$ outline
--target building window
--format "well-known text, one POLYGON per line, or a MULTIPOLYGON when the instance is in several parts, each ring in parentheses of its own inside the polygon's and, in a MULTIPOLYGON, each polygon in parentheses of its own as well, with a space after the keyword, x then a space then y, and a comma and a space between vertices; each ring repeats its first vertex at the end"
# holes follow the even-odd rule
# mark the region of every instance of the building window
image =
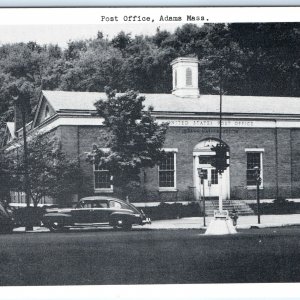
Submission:
POLYGON ((176 187, 176 152, 172 151, 168 151, 170 152, 166 152, 166 157, 159 165, 159 188, 166 189, 175 189, 176 187))
POLYGON ((213 156, 211 155, 200 155, 199 158, 199 164, 206 164, 211 165, 212 159, 213 156))
POLYGON ((186 86, 191 86, 192 84, 192 70, 189 68, 187 68, 186 71, 186 86))
POLYGON ((177 86, 177 70, 175 70, 174 75, 174 85, 176 89, 177 86))
MULTIPOLYGON (((262 152, 261 152, 255 151, 257 152, 247 152, 247 175, 246 173, 247 181, 247 186, 256 186, 256 178, 255 180, 256 169, 254 168, 258 167, 260 171, 260 176, 263 180, 262 157, 262 152)), ((261 183, 261 188, 262 186, 262 181, 261 183)))
POLYGON ((111 176, 109 171, 101 168, 99 166, 95 165, 94 166, 94 186, 95 190, 104 191, 111 191, 113 190, 113 186, 111 184, 111 176))

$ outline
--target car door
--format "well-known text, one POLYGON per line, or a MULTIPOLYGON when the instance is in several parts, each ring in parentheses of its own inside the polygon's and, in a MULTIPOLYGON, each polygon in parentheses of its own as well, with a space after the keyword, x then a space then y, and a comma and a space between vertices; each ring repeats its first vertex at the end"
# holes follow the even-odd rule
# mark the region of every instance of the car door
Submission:
POLYGON ((73 222, 76 223, 91 223, 93 222, 92 209, 92 203, 89 201, 81 201, 83 202, 79 202, 77 207, 71 211, 72 219, 73 222))
POLYGON ((92 207, 93 213, 93 223, 108 223, 109 221, 109 217, 111 213, 111 211, 109 208, 109 206, 108 201, 104 200, 94 200, 93 203, 93 209, 92 207))

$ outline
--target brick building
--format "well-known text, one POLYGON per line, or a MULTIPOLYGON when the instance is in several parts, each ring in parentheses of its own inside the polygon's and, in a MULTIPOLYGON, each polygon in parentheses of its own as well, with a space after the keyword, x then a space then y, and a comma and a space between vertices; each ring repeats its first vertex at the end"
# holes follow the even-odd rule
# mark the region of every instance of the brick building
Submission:
MULTIPOLYGON (((222 140, 230 147, 230 166, 223 175, 223 196, 227 199, 255 199, 255 184, 253 180, 253 167, 258 166, 262 171, 261 198, 272 199, 279 197, 292 198, 300 198, 300 99, 288 97, 225 96, 223 102, 222 140)), ((204 183, 206 196, 212 199, 217 198, 219 179, 215 169, 209 164, 209 159, 213 153, 210 148, 218 142, 219 132, 219 95, 201 95, 198 86, 198 61, 194 58, 178 58, 172 62, 173 74, 173 91, 169 94, 144 94, 146 106, 152 105, 157 122, 170 122, 164 148, 169 153, 168 159, 159 166, 145 171, 143 178, 143 192, 140 201, 189 200, 197 199, 202 191, 197 171, 199 167, 206 170, 208 178, 204 183)), ((105 129, 100 118, 96 114, 94 104, 96 100, 107 97, 104 93, 85 92, 43 91, 34 120, 30 124, 31 130, 50 132, 59 138, 63 150, 71 157, 78 157, 85 176, 85 182, 90 194, 114 193, 114 187, 110 184, 108 171, 98 169, 86 162, 86 152, 90 151, 93 144, 103 145, 102 134, 105 129)), ((7 129, 6 148, 10 147, 21 132, 18 127, 14 133, 11 122, 7 129)))

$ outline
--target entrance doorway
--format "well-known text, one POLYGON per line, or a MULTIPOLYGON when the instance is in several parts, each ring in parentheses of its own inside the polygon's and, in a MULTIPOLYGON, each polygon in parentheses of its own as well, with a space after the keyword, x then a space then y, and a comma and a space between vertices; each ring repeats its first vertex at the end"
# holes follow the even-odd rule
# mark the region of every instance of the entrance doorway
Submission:
MULTIPOLYGON (((204 194, 206 198, 214 199, 218 199, 219 193, 219 189, 220 177, 215 168, 211 164, 211 159, 215 154, 215 152, 211 151, 211 147, 216 145, 219 141, 215 139, 206 139, 197 144, 193 151, 194 167, 194 176, 195 195, 196 199, 202 198, 204 194), (200 179, 198 173, 200 167, 205 176, 205 178, 201 184, 200 179)), ((224 172, 222 178, 222 193, 223 199, 229 199, 230 197, 229 166, 224 172)))

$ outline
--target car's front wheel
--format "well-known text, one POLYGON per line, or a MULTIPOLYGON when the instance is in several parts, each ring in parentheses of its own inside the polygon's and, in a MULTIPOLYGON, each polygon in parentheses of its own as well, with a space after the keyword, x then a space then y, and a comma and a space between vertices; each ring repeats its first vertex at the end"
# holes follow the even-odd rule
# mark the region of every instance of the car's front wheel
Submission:
POLYGON ((124 220, 123 218, 119 218, 115 220, 114 225, 113 224, 114 229, 119 230, 119 229, 129 231, 132 229, 132 223, 127 220, 124 220))
POLYGON ((54 222, 47 225, 47 226, 51 232, 61 232, 65 230, 65 226, 64 228, 63 224, 56 222, 54 222))

